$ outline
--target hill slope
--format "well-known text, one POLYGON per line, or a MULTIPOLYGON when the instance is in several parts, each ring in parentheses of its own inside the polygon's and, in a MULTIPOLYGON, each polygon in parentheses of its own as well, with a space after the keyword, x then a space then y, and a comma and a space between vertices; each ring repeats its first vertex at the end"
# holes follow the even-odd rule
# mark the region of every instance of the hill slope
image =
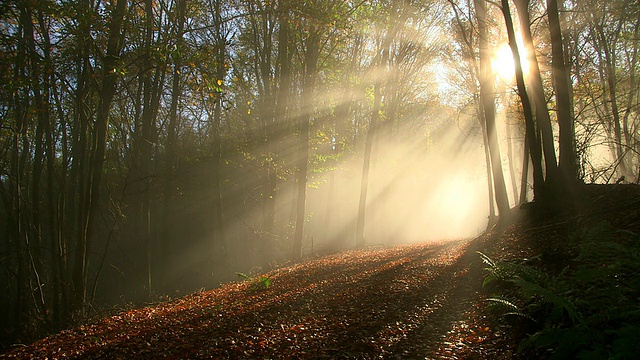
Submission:
POLYGON ((42 340, 28 346, 16 348, 4 354, 0 358, 77 358, 88 359, 109 358, 164 359, 231 358, 443 358, 506 359, 515 356, 515 350, 524 333, 514 332, 488 311, 483 299, 488 293, 482 288, 483 266, 476 250, 498 259, 523 258, 542 254, 543 265, 550 269, 561 266, 566 259, 563 245, 572 231, 603 220, 627 231, 638 231, 640 224, 638 209, 640 192, 637 186, 613 187, 593 187, 586 187, 580 207, 575 214, 559 218, 531 220, 524 212, 518 212, 520 218, 506 229, 496 229, 477 239, 403 246, 387 249, 346 252, 276 270, 258 277, 193 294, 177 300, 126 312, 42 340))
POLYGON ((213 290, 194 294, 178 300, 128 312, 68 331, 5 354, 5 358, 235 358, 249 357, 342 358, 347 357, 370 358, 393 354, 411 357, 447 351, 444 337, 458 318, 475 299, 478 280, 468 276, 470 241, 453 241, 444 243, 405 246, 373 251, 352 251, 280 269, 264 275, 263 282, 258 279, 229 284, 213 290), (271 282, 265 288, 265 278, 271 282))

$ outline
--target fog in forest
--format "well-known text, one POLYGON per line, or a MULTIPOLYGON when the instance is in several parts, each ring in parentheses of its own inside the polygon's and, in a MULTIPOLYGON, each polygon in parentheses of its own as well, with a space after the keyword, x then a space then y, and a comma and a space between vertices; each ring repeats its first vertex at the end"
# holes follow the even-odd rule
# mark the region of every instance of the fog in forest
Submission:
POLYGON ((494 225, 500 215, 521 204, 566 193, 565 184, 640 182, 639 17, 622 14, 619 9, 638 11, 637 1, 561 2, 560 9, 546 9, 550 2, 430 1, 342 1, 115 0, 111 1, 0 1, 0 189, 0 309, 0 328, 13 336, 60 330, 89 315, 120 307, 132 307, 241 279, 237 273, 252 276, 275 268, 342 251, 474 237, 494 225))
MULTIPOLYGON (((448 115, 436 120, 417 119, 375 139, 368 187, 365 235, 367 244, 374 247, 475 237, 487 227, 489 212, 485 158, 479 123, 475 119, 462 117, 452 110, 448 115)), ((234 272, 257 273, 288 262, 291 250, 293 200, 295 196, 295 184, 292 180, 278 185, 275 208, 276 226, 283 230, 281 235, 271 237, 264 231, 265 213, 258 205, 257 199, 262 196, 257 174, 248 171, 242 173, 235 182, 228 182, 222 187, 226 225, 226 250, 229 257, 224 264, 226 277, 214 276, 219 281, 238 279, 234 272)), ((303 257, 313 257, 356 248, 355 241, 363 162, 362 149, 353 149, 334 158, 315 158, 315 169, 309 172, 306 207, 305 235, 302 246, 303 257)), ((177 209, 174 224, 181 237, 174 261, 166 265, 175 282, 173 287, 187 291, 211 281, 210 265, 211 211, 209 205, 213 196, 207 183, 209 176, 206 163, 181 174, 193 194, 183 194, 184 204, 177 209)), ((329 138, 316 146, 326 148, 330 154, 336 146, 329 138)))

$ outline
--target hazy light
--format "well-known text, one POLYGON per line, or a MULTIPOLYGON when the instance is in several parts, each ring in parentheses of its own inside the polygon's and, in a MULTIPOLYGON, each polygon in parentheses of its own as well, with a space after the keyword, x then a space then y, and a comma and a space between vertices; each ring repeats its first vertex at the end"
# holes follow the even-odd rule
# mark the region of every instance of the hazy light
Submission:
POLYGON ((504 81, 509 81, 513 79, 515 75, 515 69, 513 56, 511 50, 508 45, 504 44, 496 50, 496 51, 492 59, 492 68, 494 73, 499 75, 504 81))
MULTIPOLYGON (((492 58, 492 66, 493 72, 499 76, 504 81, 508 83, 514 80, 515 74, 515 64, 512 52, 508 44, 502 44, 496 50, 492 58)), ((520 58, 521 67, 525 75, 528 73, 528 68, 527 53, 524 47, 518 42, 518 47, 520 58)))

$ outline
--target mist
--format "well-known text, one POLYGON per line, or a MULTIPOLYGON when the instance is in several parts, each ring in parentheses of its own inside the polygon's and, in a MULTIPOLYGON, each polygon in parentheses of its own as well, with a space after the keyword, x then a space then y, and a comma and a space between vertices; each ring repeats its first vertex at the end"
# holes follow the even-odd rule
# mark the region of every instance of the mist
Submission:
POLYGON ((0 28, 3 32, 0 101, 0 287, 0 320, 15 339, 36 329, 56 331, 82 318, 118 307, 137 306, 238 280, 238 273, 250 276, 336 252, 477 237, 498 219, 498 214, 541 195, 540 188, 553 183, 556 169, 575 182, 638 182, 640 158, 637 76, 639 64, 636 18, 611 16, 629 4, 601 3, 602 11, 590 11, 591 3, 567 2, 566 42, 559 36, 549 37, 552 19, 543 3, 528 8, 531 21, 516 19, 509 27, 501 9, 482 1, 156 1, 135 2, 120 0, 107 2, 5 2, 0 13, 0 28), (523 88, 530 91, 537 114, 525 117, 523 88), (543 144, 544 155, 524 148, 525 123, 531 144, 543 144), (512 59, 520 46, 520 71, 512 59), (573 57, 559 61, 563 53, 573 57))
MULTIPOLYGON (((427 114, 403 122, 378 135, 374 142, 365 219, 365 239, 368 246, 388 246, 421 242, 442 241, 474 237, 486 229, 489 215, 489 200, 487 188, 487 172, 481 130, 476 118, 460 116, 454 108, 437 112, 441 116, 431 117, 427 114)), ((182 174, 189 184, 191 194, 183 194, 185 205, 177 211, 178 217, 175 221, 181 239, 179 250, 165 266, 174 279, 171 286, 186 291, 202 284, 237 279, 236 272, 257 273, 288 263, 291 256, 296 184, 291 179, 279 183, 275 208, 275 235, 265 231, 265 213, 260 200, 263 195, 263 172, 236 166, 240 160, 228 160, 224 177, 240 180, 226 182, 221 191, 225 212, 225 259, 212 257, 210 244, 212 237, 210 224, 213 214, 209 205, 213 196, 207 181, 209 164, 204 163, 182 174), (212 261, 219 261, 218 273, 209 273, 212 261)), ((335 144, 328 143, 315 148, 316 156, 309 174, 306 204, 306 217, 302 253, 307 258, 356 248, 356 223, 363 165, 362 145, 341 152, 338 158, 319 157, 319 151, 335 152, 335 144)))

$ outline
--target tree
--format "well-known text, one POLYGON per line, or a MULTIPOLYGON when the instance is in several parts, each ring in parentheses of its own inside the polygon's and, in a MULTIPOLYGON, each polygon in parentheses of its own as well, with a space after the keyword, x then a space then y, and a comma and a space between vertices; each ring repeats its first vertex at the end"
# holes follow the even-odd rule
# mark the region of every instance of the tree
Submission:
MULTIPOLYGON (((513 55, 518 92, 521 101, 526 127, 526 138, 529 152, 531 159, 534 182, 534 200, 542 201, 544 197, 544 177, 542 169, 542 150, 540 145, 542 140, 544 150, 546 174, 547 178, 552 178, 556 167, 555 163, 556 159, 550 120, 548 113, 539 70, 534 52, 530 53, 528 61, 533 62, 530 68, 533 97, 535 105, 536 120, 533 116, 533 112, 526 87, 520 54, 515 37, 515 32, 509 8, 508 1, 502 1, 502 10, 506 25, 510 47, 513 55), (543 140, 537 136, 541 132, 543 140)), ((518 9, 524 41, 529 52, 535 51, 531 38, 531 33, 529 27, 528 2, 517 1, 516 5, 518 9)))
POLYGON ((361 180, 356 235, 356 247, 362 248, 366 245, 365 232, 365 220, 372 151, 373 144, 380 121, 381 103, 382 96, 381 91, 382 83, 387 80, 390 56, 390 46, 397 34, 404 25, 408 15, 406 9, 392 0, 389 12, 389 21, 388 28, 376 52, 376 55, 372 62, 372 70, 374 74, 373 95, 373 105, 369 125, 365 142, 364 155, 361 180))
POLYGON ((101 185, 105 160, 111 103, 115 94, 117 81, 120 53, 123 46, 121 34, 127 2, 123 0, 118 0, 114 7, 111 20, 108 26, 108 41, 106 51, 103 58, 102 71, 102 84, 99 95, 95 121, 89 168, 89 179, 85 190, 83 207, 85 216, 80 224, 79 234, 73 271, 74 309, 83 309, 86 303, 90 239, 96 234, 95 224, 99 215, 101 185))
MULTIPOLYGON (((488 138, 483 114, 482 103, 479 98, 478 79, 480 71, 477 56, 477 47, 475 43, 477 39, 474 32, 475 29, 472 23, 471 7, 469 3, 464 5, 470 13, 463 19, 463 13, 460 7, 452 1, 449 1, 454 13, 456 34, 456 37, 461 44, 460 56, 466 65, 464 71, 465 77, 469 90, 473 97, 474 110, 474 114, 478 120, 481 129, 485 160, 487 180, 487 187, 489 210, 489 214, 487 226, 488 228, 494 224, 497 218, 495 207, 493 181, 491 167, 491 154, 489 150, 488 138)), ((454 62, 458 62, 457 58, 454 62)))
MULTIPOLYGON (((223 91, 218 88, 214 95, 214 108, 212 130, 213 152, 212 174, 213 200, 213 244, 211 257, 213 258, 217 256, 223 259, 226 258, 224 222, 223 217, 222 188, 221 189, 222 180, 221 176, 222 158, 222 148, 221 129, 222 119, 223 91)), ((223 25, 221 0, 215 0, 213 12, 215 31, 215 81, 218 86, 222 86, 226 78, 226 71, 227 57, 226 53, 227 35, 228 31, 225 32, 223 25)))
POLYGON ((491 167, 494 186, 494 193, 498 209, 500 216, 505 216, 510 212, 510 208, 501 162, 501 157, 498 142, 495 121, 495 102, 493 92, 493 76, 491 68, 488 39, 488 29, 486 5, 484 0, 474 0, 474 6, 478 23, 479 41, 479 61, 480 97, 482 105, 482 110, 486 124, 489 151, 491 156, 491 167))
POLYGON ((613 166, 602 169, 591 168, 582 171, 591 171, 590 177, 607 181, 624 176, 632 180, 637 172, 630 169, 639 163, 632 164, 633 154, 637 154, 637 142, 633 140, 635 132, 633 122, 625 114, 630 113, 629 106, 633 101, 637 86, 630 86, 635 80, 637 72, 637 57, 633 55, 637 50, 637 42, 634 37, 638 17, 628 16, 639 10, 636 2, 623 0, 610 3, 602 3, 590 1, 574 5, 576 13, 572 21, 576 23, 574 32, 577 42, 586 44, 575 50, 574 72, 576 80, 577 118, 580 124, 578 131, 582 131, 588 135, 581 146, 583 167, 589 165, 589 150, 601 135, 600 130, 604 134, 605 139, 616 162, 613 166))
POLYGON ((547 7, 549 22, 550 37, 552 48, 552 66, 556 100, 556 110, 560 131, 559 147, 560 157, 560 172, 562 176, 563 190, 571 190, 577 179, 575 148, 575 132, 573 114, 571 109, 573 105, 571 94, 568 74, 564 58, 563 41, 559 16, 557 0, 547 0, 547 7))
POLYGON ((172 262, 171 255, 176 249, 173 237, 175 237, 173 220, 175 215, 177 172, 179 166, 178 159, 178 131, 180 124, 180 116, 178 112, 179 105, 184 88, 182 77, 186 47, 184 39, 185 31, 185 22, 188 0, 176 2, 172 13, 175 18, 175 48, 172 54, 173 67, 171 77, 171 98, 169 107, 165 153, 164 173, 165 177, 163 215, 164 216, 162 233, 160 262, 164 265, 160 276, 163 283, 162 288, 166 288, 169 276, 167 269, 172 262))

